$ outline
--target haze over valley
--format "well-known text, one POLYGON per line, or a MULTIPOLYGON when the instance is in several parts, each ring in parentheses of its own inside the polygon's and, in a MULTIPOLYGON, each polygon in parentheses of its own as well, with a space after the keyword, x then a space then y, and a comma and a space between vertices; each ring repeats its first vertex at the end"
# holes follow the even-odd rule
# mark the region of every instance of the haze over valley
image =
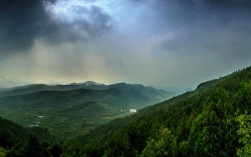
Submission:
POLYGON ((251 0, 246 0, 0 0, 0 157, 122 157, 213 156, 222 156, 247 157, 251 156, 251 14, 251 0))
POLYGON ((8 89, 0 91, 0 112, 1 116, 14 121, 26 127, 43 127, 48 128, 52 135, 59 139, 68 139, 85 133, 97 126, 108 122, 114 119, 135 113, 140 109, 149 105, 153 105, 154 104, 170 98, 180 93, 178 92, 169 92, 151 87, 146 87, 140 84, 132 84, 120 83, 108 85, 98 83, 90 81, 78 84, 60 85, 47 85, 43 84, 22 86, 8 89))

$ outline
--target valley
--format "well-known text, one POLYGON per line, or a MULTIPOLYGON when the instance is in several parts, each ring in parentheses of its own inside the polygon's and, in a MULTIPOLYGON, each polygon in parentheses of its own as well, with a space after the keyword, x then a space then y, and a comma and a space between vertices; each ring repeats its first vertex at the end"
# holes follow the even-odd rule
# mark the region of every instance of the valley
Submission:
MULTIPOLYGON (((122 91, 132 90, 132 86, 136 90, 137 85, 120 84, 117 89, 112 88, 110 89, 94 91, 89 89, 81 89, 66 91, 42 91, 29 94, 1 97, 1 114, 9 117, 12 121, 8 120, 4 118, 0 118, 0 155, 4 156, 26 156, 29 154, 46 157, 53 156, 86 156, 88 157, 101 156, 150 157, 181 156, 229 156, 250 156, 250 152, 251 112, 250 108, 251 92, 251 67, 249 67, 226 76, 199 84, 194 91, 190 91, 154 105, 147 106, 146 95, 141 97, 134 94, 125 96, 122 91), (135 113, 135 108, 140 106, 144 107, 135 113), (15 123, 15 121, 19 123, 27 122, 26 126, 15 123), (123 105, 119 103, 123 99, 123 105), (128 111, 134 112, 130 115, 128 111)), ((142 93, 149 93, 149 90, 141 87, 142 93)))
POLYGON ((251 0, 0 0, 0 157, 251 157, 251 0))
POLYGON ((48 129, 53 136, 58 139, 68 139, 86 133, 90 130, 99 125, 104 124, 116 118, 120 118, 132 114, 130 110, 136 111, 144 107, 165 100, 177 94, 174 92, 168 92, 150 87, 146 87, 142 85, 134 85, 123 83, 109 85, 99 84, 92 82, 87 82, 82 84, 60 85, 53 86, 43 85, 31 85, 9 89, 2 91, 0 99, 0 115, 4 117, 20 124, 26 127, 43 127, 48 129))

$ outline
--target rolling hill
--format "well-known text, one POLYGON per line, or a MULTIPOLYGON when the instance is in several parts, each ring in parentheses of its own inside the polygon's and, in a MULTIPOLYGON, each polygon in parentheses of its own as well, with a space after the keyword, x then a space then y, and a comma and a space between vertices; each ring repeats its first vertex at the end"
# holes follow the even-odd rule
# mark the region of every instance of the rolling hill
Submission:
MULTIPOLYGON (((113 120, 109 123, 98 126, 94 129, 84 135, 68 140, 62 143, 48 142, 49 135, 41 128, 34 132, 36 134, 27 138, 30 129, 37 129, 35 128, 26 128, 4 119, 0 119, 1 128, 0 133, 0 149, 1 153, 11 156, 24 156, 28 154, 33 154, 41 156, 84 156, 89 157, 98 156, 117 156, 144 157, 189 156, 250 156, 251 142, 251 71, 251 67, 242 70, 221 78, 202 83, 193 91, 182 94, 171 99, 142 109, 135 114, 113 120), (9 147, 1 141, 12 141, 16 140, 14 145, 9 147), (40 137, 37 140, 36 136, 40 137)), ((100 103, 92 101, 60 110, 59 112, 66 113, 73 113, 78 114, 93 108, 103 110, 104 105, 100 103)), ((110 89, 110 93, 131 89, 126 87, 122 84, 119 89, 110 89)), ((69 91, 66 95, 78 97, 75 91, 69 91)), ((24 99, 30 100, 32 95, 27 94, 24 99)), ((46 95, 46 92, 32 94, 46 95)), ((9 99, 12 97, 7 97, 3 99, 9 99)), ((91 92, 89 89, 84 92, 91 92)), ((57 96, 50 93, 50 95, 57 96)), ((99 114, 106 114, 105 112, 99 114)))
POLYGON ((71 140, 67 142, 68 146, 72 149, 66 149, 65 152, 69 151, 69 155, 76 156, 133 156, 150 157, 183 156, 250 156, 251 134, 251 67, 249 67, 222 78, 202 83, 192 92, 188 92, 158 104, 141 109, 137 114, 114 120, 107 124, 98 127, 87 134, 71 140))
POLYGON ((91 90, 107 89, 106 85, 98 83, 91 81, 86 81, 88 82, 80 83, 74 83, 66 85, 54 85, 38 84, 34 84, 23 86, 16 87, 5 89, 0 90, 0 95, 1 97, 10 96, 27 94, 42 91, 63 91, 79 89, 93 89, 91 90))
POLYGON ((56 147, 57 149, 57 144, 54 143, 56 142, 52 142, 54 139, 49 133, 47 129, 38 127, 36 128, 30 128, 26 127, 26 128, 11 121, 0 117, 0 156, 3 157, 9 157, 13 156, 17 157, 30 156, 42 157, 49 156, 50 152, 54 157, 55 152, 53 151, 56 147), (21 147, 22 145, 22 149, 16 149, 21 147), (40 144, 40 141, 44 141, 42 142, 40 144))
POLYGON ((61 85, 48 86, 50 85, 31 85, 7 89, 1 93, 2 97, 0 99, 0 115, 24 126, 30 126, 34 127, 39 126, 48 128, 51 133, 61 139, 67 139, 85 133, 97 125, 103 124, 115 118, 122 117, 130 114, 130 109, 135 109, 137 110, 144 107, 169 98, 176 93, 171 93, 150 87, 146 87, 142 85, 136 85, 121 83, 109 85, 99 84, 91 81, 79 84, 61 85))

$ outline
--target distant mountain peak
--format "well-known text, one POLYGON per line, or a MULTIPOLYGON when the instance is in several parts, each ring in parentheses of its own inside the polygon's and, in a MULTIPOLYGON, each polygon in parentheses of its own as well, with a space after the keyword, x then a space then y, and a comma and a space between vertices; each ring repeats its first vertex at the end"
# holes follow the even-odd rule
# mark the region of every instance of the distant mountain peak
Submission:
POLYGON ((95 85, 106 85, 104 84, 93 81, 85 81, 87 82, 79 83, 72 83, 68 85, 84 85, 88 86, 95 85))
POLYGON ((87 81, 82 84, 84 84, 88 86, 89 85, 104 85, 104 84, 93 81, 87 81))

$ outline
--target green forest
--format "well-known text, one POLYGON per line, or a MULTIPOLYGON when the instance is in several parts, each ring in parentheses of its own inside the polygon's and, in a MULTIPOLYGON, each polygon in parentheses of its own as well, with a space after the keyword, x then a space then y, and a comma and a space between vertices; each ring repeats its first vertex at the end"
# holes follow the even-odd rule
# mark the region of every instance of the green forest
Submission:
POLYGON ((88 133, 72 139, 64 141, 56 140, 50 135, 47 129, 39 128, 25 128, 6 119, 0 119, 1 128, 0 133, 0 156, 13 157, 48 157, 52 156, 71 157, 81 156, 86 157, 151 157, 184 156, 233 156, 246 157, 251 156, 251 67, 249 67, 233 73, 233 74, 200 84, 194 91, 188 92, 158 104, 141 109, 138 113, 114 120, 109 123, 97 127, 93 129, 88 133))
POLYGON ((99 85, 94 84, 87 86, 85 82, 81 84, 57 85, 42 85, 38 84, 16 87, 0 91, 0 115, 5 118, 26 127, 33 126, 38 127, 36 126, 47 128, 51 135, 55 137, 59 140, 67 140, 87 132, 99 125, 107 123, 114 119, 128 115, 130 115, 130 109, 134 109, 137 110, 152 104, 166 100, 179 93, 169 92, 151 87, 147 87, 139 84, 133 84, 119 83, 110 85, 98 84, 99 85))

